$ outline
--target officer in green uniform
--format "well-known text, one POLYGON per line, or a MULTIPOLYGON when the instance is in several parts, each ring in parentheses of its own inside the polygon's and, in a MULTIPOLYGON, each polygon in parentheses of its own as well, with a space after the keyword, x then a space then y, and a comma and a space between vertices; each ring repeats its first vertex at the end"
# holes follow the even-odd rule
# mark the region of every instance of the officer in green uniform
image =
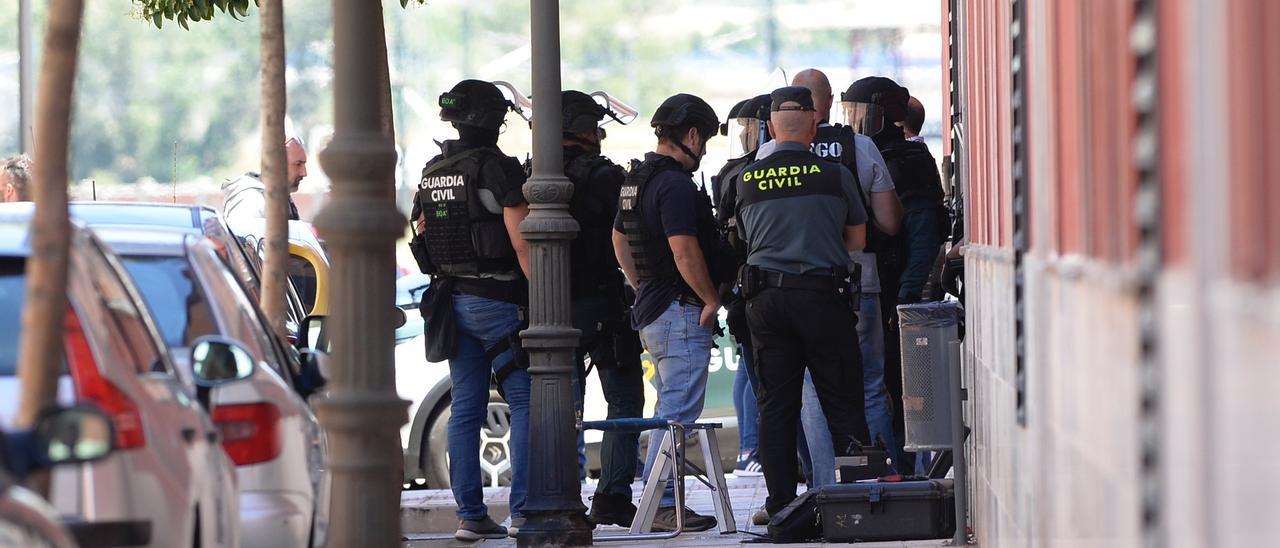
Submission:
POLYGON ((862 363, 856 335, 859 271, 849 254, 864 247, 867 216, 852 174, 840 164, 824 160, 809 150, 818 125, 811 93, 806 87, 784 87, 772 92, 770 130, 778 146, 770 156, 745 168, 738 183, 738 229, 749 250, 741 284, 747 302, 747 318, 753 341, 760 408, 759 451, 768 493, 766 512, 775 514, 795 498, 797 461, 796 436, 805 370, 811 372, 838 456, 857 455, 870 438, 865 418, 863 398, 848 396, 862 394, 862 363))

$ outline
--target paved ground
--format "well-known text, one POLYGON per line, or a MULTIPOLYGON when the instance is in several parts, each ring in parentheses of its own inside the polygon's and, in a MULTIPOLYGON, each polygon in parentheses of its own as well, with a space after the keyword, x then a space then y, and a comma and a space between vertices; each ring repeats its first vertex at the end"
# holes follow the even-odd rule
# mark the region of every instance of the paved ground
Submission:
MULTIPOLYGON (((479 543, 465 543, 454 540, 452 534, 457 525, 452 495, 449 491, 435 490, 406 491, 402 495, 402 529, 405 533, 405 548, 472 546, 514 546, 514 540, 490 541, 479 543)), ((608 546, 705 546, 712 547, 751 544, 756 537, 749 533, 763 533, 765 528, 751 525, 749 518, 752 511, 762 505, 766 495, 763 478, 737 478, 730 475, 727 480, 738 531, 737 534, 720 535, 714 530, 706 532, 685 534, 671 540, 657 541, 615 542, 608 546)), ((713 515, 711 493, 699 482, 689 480, 689 506, 699 514, 713 515)), ((508 491, 504 489, 486 489, 485 496, 492 517, 499 521, 506 518, 508 491)), ((908 548, 946 546, 946 540, 929 541, 863 543, 858 545, 870 548, 908 548)), ((597 534, 612 534, 625 532, 619 527, 606 527, 596 530, 597 534)), ((589 505, 586 496, 592 492, 593 487, 588 485, 584 487, 584 504, 589 505)), ((823 544, 794 544, 789 546, 823 546, 823 544)), ((642 490, 638 482, 634 487, 636 494, 642 490)))

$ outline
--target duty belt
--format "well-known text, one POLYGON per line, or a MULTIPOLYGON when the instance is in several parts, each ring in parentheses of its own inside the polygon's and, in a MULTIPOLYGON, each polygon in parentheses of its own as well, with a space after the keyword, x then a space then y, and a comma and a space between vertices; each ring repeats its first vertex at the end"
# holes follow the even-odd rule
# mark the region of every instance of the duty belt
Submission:
POLYGON ((837 292, 837 279, 830 275, 798 275, 782 273, 763 269, 757 270, 763 288, 797 289, 830 292, 837 292))

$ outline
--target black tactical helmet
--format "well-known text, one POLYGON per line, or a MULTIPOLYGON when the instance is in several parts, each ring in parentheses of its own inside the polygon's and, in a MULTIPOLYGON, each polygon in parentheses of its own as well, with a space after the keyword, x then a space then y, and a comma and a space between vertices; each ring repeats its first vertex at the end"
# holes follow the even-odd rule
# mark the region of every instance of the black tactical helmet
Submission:
POLYGON ((884 109, 884 117, 889 122, 896 122, 905 120, 907 112, 907 106, 910 95, 908 89, 885 77, 867 77, 854 82, 841 96, 841 101, 848 103, 867 103, 881 105, 884 109))
POLYGON ((441 108, 440 117, 445 121, 488 129, 498 129, 504 121, 507 110, 514 107, 494 84, 485 81, 469 79, 460 82, 449 91, 440 96, 439 103, 441 108))
POLYGON ((695 127, 704 139, 708 139, 718 133, 719 127, 719 121, 712 107, 699 97, 689 94, 681 93, 672 96, 665 100, 656 110, 651 120, 651 126, 656 128, 664 126, 677 127, 695 127))
POLYGON ((764 121, 769 121, 770 117, 770 112, 771 96, 768 94, 763 94, 741 102, 730 112, 728 118, 752 118, 764 121))
POLYGON ((596 130, 600 122, 609 111, 598 103, 591 96, 579 91, 567 90, 562 93, 562 130, 566 133, 588 133, 596 130))

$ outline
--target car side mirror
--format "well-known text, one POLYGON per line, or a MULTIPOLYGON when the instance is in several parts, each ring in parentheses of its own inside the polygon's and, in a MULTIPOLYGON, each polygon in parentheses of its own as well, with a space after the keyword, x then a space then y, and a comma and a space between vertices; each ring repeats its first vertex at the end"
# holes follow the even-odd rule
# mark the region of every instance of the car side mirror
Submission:
POLYGON ((398 329, 403 326, 407 323, 407 315, 404 310, 397 306, 393 307, 395 315, 393 321, 394 329, 398 329))
POLYGON ((211 387, 248 378, 252 375, 255 369, 254 361, 245 349, 237 343, 220 337, 205 336, 197 339, 192 347, 192 371, 195 384, 202 387, 211 387))
POLYGON ((323 315, 310 315, 303 319, 298 336, 298 348, 324 351, 329 352, 329 339, 325 330, 325 326, 327 323, 327 316, 323 315))
POLYGON ((103 458, 111 453, 115 436, 115 429, 110 417, 95 407, 87 405, 78 405, 73 407, 58 409, 44 413, 38 420, 34 430, 39 461, 52 466, 57 465, 90 462, 103 458))
POLYGON ((300 371, 295 377, 295 390, 305 399, 319 391, 327 384, 330 377, 330 371, 327 353, 303 348, 299 353, 300 371))

